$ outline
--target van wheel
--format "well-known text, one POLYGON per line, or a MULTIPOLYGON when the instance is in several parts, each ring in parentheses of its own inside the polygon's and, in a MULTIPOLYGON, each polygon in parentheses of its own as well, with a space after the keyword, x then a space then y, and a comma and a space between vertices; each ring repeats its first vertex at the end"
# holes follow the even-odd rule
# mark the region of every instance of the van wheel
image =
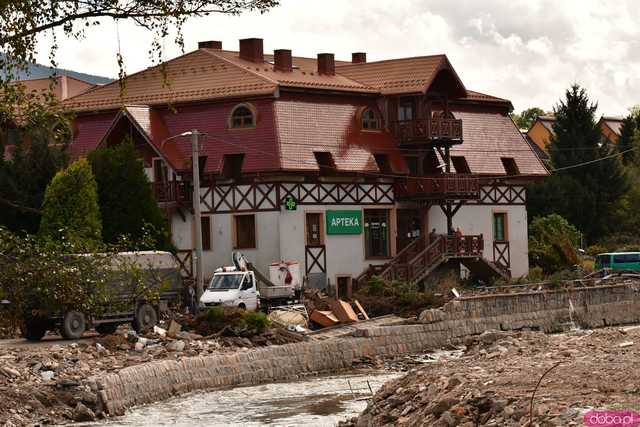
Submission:
POLYGON ((103 323, 95 326, 95 329, 98 333, 103 335, 115 333, 118 327, 118 323, 103 323))
POLYGON ((67 339, 77 339, 81 338, 86 329, 86 320, 84 314, 77 311, 73 310, 65 313, 63 321, 61 332, 63 337, 67 339))
POLYGON ((239 304, 239 309, 244 310, 246 310, 246 305, 243 303, 239 304))
POLYGON ((138 333, 142 333, 146 332, 150 330, 156 325, 158 320, 156 310, 149 304, 142 304, 138 309, 135 316, 133 324, 134 328, 138 333))
POLYGON ((22 327, 23 337, 30 341, 38 341, 46 334, 47 328, 45 322, 36 318, 30 318, 25 321, 22 327))

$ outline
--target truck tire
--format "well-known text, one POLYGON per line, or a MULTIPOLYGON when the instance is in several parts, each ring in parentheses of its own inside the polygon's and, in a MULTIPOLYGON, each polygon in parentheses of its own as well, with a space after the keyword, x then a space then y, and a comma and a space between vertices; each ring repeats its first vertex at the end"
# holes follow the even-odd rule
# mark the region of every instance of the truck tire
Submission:
POLYGON ((46 334, 47 328, 45 322, 40 319, 36 318, 30 318, 25 321, 22 327, 23 337, 30 341, 38 341, 46 334))
POLYGON ((142 333, 150 331, 157 323, 158 319, 157 314, 153 306, 149 304, 143 304, 137 309, 133 324, 134 328, 138 333, 142 333))
POLYGON ((86 329, 86 320, 84 314, 77 311, 73 310, 65 313, 63 320, 61 331, 62 336, 67 339, 77 339, 81 338, 86 329))
POLYGON ((118 327, 118 323, 102 323, 95 326, 96 333, 97 332, 102 335, 106 335, 115 333, 118 327))

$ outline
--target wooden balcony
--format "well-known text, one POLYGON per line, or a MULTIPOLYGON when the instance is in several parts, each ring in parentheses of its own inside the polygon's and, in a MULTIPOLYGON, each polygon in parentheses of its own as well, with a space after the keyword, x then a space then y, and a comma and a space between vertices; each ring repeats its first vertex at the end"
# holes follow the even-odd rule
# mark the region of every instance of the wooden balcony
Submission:
POLYGON ((170 181, 168 182, 155 182, 151 184, 157 201, 161 205, 169 205, 173 204, 178 205, 184 205, 191 206, 192 200, 192 188, 189 181, 170 181))
POLYGON ((463 142, 462 120, 458 119, 435 117, 430 118, 396 121, 390 123, 390 131, 401 144, 431 143, 435 145, 439 143, 458 144, 463 142))
POLYGON ((395 185, 396 196, 400 199, 423 200, 476 200, 480 198, 480 181, 477 176, 469 175, 450 174, 428 177, 409 177, 397 181, 395 185))

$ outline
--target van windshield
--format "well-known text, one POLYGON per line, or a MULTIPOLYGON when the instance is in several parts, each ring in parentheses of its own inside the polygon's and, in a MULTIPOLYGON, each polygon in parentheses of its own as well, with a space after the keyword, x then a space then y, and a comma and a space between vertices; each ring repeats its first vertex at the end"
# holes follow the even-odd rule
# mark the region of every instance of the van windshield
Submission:
POLYGON ((598 255, 596 259, 596 263, 600 266, 609 266, 610 264, 610 255, 598 255))
POLYGON ((214 275, 209 286, 209 289, 216 290, 223 290, 238 289, 242 281, 244 274, 218 274, 214 275))

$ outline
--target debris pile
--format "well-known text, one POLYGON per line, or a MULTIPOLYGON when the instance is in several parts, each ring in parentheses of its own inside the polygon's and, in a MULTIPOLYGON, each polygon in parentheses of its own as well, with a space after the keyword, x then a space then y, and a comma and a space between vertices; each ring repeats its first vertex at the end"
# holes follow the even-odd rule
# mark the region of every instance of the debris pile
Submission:
POLYGON ((342 423, 343 426, 395 425, 410 426, 520 426, 524 425, 551 426, 583 426, 582 416, 589 409, 632 409, 636 407, 639 388, 640 373, 635 369, 637 352, 640 348, 640 328, 613 328, 591 331, 579 331, 558 335, 547 335, 536 332, 513 332, 489 331, 466 340, 461 357, 443 362, 435 362, 412 370, 403 377, 385 384, 358 418, 342 423))
POLYGON ((305 305, 308 313, 310 313, 309 318, 313 326, 317 328, 323 328, 335 326, 339 324, 345 324, 354 323, 363 320, 369 320, 369 317, 360 303, 356 300, 352 303, 339 299, 335 299, 327 296, 314 289, 305 290, 305 305))

